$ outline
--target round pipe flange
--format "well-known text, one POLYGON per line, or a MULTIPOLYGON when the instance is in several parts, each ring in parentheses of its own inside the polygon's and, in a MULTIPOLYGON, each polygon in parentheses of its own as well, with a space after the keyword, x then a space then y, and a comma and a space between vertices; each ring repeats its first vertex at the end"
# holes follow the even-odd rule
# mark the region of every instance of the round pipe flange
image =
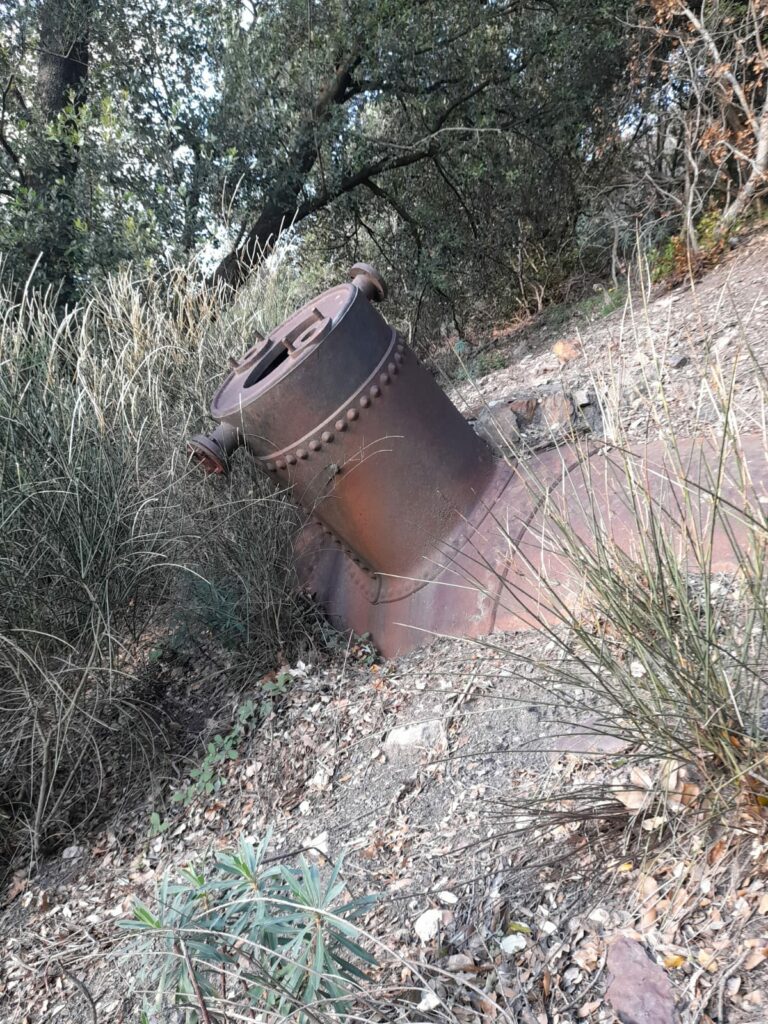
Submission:
POLYGON ((207 474, 226 475, 229 470, 229 458, 242 442, 239 431, 225 424, 220 424, 210 435, 198 434, 189 439, 187 446, 190 455, 207 474))
POLYGON ((354 285, 372 302, 380 302, 387 298, 388 289, 385 281, 376 269, 368 263, 358 262, 350 268, 349 275, 354 285))

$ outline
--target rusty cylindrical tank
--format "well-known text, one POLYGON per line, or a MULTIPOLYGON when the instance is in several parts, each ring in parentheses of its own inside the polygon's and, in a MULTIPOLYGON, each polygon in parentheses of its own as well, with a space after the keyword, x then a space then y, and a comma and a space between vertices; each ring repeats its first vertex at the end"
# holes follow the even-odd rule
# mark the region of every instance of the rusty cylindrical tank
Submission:
POLYGON ((424 556, 459 524, 471 521, 482 495, 486 498, 497 468, 489 448, 478 438, 395 330, 381 316, 372 303, 385 295, 385 286, 372 267, 356 265, 352 281, 324 292, 251 348, 235 366, 213 398, 211 413, 220 426, 211 436, 193 438, 191 448, 207 470, 222 472, 233 449, 242 443, 276 482, 291 487, 295 497, 327 531, 327 535, 371 578, 392 580, 430 572, 424 556))
MULTIPOLYGON (((648 497, 679 532, 682 558, 694 533, 711 534, 703 503, 694 506, 693 522, 681 522, 681 480, 703 491, 710 476, 708 446, 686 441, 678 449, 685 466, 671 466, 661 445, 617 457, 602 447, 565 446, 513 467, 497 460, 445 395, 402 338, 372 305, 386 297, 385 284, 370 265, 356 264, 350 280, 319 295, 255 345, 237 362, 212 400, 211 411, 218 428, 190 440, 190 450, 207 472, 225 473, 231 453, 242 444, 276 483, 289 489, 311 517, 296 545, 298 577, 340 626, 371 635, 384 655, 403 653, 438 635, 480 636, 498 629, 526 628, 559 618, 558 607, 579 601, 581 587, 579 567, 558 552, 549 523, 566 517, 575 533, 589 545, 598 529, 629 552, 641 529, 628 501, 628 478, 633 475, 647 481, 648 497)), ((714 533, 718 569, 728 569, 739 562, 732 544, 742 526, 733 525, 714 533)), ((763 501, 768 470, 763 443, 744 445, 763 501)), ((743 501, 738 465, 722 474, 727 498, 736 507, 743 501)))

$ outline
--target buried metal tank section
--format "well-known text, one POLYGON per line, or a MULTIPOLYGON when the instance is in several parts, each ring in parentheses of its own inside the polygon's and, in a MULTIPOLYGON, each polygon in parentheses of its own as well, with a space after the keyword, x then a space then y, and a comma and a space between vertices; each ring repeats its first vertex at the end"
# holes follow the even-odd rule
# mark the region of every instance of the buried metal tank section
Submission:
POLYGON ((233 450, 243 445, 278 485, 288 488, 311 517, 295 544, 299 579, 339 627, 370 635, 385 657, 405 653, 440 635, 474 637, 551 622, 583 599, 577 540, 591 547, 597 531, 628 555, 641 542, 643 512, 633 504, 638 488, 685 560, 702 544, 711 544, 713 571, 735 570, 755 526, 740 510, 766 500, 768 473, 763 436, 740 438, 739 450, 722 463, 716 446, 703 441, 681 441, 671 454, 660 442, 629 454, 601 446, 561 446, 509 464, 498 459, 462 416, 395 329, 386 322, 374 305, 386 298, 386 286, 372 266, 356 264, 349 282, 323 292, 255 345, 237 362, 212 400, 211 411, 218 428, 190 440, 190 449, 206 472, 225 473, 233 450), (557 542, 562 523, 567 523, 568 545, 557 542), (720 497, 716 512, 708 496, 715 489, 720 497))

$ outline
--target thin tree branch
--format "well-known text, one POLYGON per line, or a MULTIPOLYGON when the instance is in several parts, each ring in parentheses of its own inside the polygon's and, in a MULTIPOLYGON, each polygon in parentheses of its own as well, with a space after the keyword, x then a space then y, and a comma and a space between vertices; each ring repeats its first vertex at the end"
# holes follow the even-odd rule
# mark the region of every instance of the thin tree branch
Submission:
POLYGON ((474 238, 477 238, 479 234, 477 226, 473 216, 468 206, 458 188, 448 176, 443 167, 437 154, 436 153, 432 160, 441 177, 452 192, 463 209, 469 223, 474 238))
POLYGON ((753 132, 757 135, 759 128, 753 109, 747 98, 741 85, 736 77, 723 59, 717 44, 709 31, 697 15, 687 6, 683 6, 681 11, 698 33, 710 52, 711 57, 715 63, 715 71, 716 77, 722 77, 728 82, 738 99, 743 112, 753 132))

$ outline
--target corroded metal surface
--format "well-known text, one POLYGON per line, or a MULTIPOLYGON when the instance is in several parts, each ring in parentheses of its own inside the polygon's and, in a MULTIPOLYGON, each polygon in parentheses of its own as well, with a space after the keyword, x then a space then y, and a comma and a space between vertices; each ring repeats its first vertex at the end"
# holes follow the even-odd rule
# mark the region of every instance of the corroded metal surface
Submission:
POLYGON ((322 525, 326 538, 369 577, 358 588, 364 595, 408 592, 407 580, 428 550, 475 517, 477 504, 486 499, 497 472, 495 460, 394 329, 387 324, 369 301, 386 293, 373 268, 357 267, 353 281, 324 292, 247 352, 234 368, 213 399, 211 413, 220 425, 210 437, 197 436, 189 445, 207 470, 221 472, 235 444, 243 444, 277 483, 291 488, 298 502, 322 525))
MULTIPOLYGON (((386 295, 386 286, 373 268, 361 264, 353 268, 353 280, 319 296, 244 354, 215 396, 210 410, 220 426, 210 435, 192 439, 189 448, 207 472, 226 472, 232 451, 243 444, 274 481, 289 488, 312 517, 295 546, 299 578, 340 626, 371 635, 384 655, 403 654, 438 635, 475 636, 556 621, 559 607, 573 608, 583 597, 577 551, 564 556, 560 525, 589 547, 598 533, 629 553, 644 540, 628 480, 633 479, 676 541, 681 558, 690 557, 697 543, 713 542, 715 569, 734 569, 751 533, 745 518, 734 512, 727 527, 710 528, 712 478, 719 451, 703 442, 681 442, 674 463, 661 444, 628 454, 597 447, 559 447, 510 467, 494 458, 405 343, 372 306, 386 295)), ((741 451, 752 476, 747 488, 759 509, 768 476, 763 438, 744 438, 741 451)), ((738 509, 745 503, 744 467, 734 455, 718 485, 725 502, 738 509)))

